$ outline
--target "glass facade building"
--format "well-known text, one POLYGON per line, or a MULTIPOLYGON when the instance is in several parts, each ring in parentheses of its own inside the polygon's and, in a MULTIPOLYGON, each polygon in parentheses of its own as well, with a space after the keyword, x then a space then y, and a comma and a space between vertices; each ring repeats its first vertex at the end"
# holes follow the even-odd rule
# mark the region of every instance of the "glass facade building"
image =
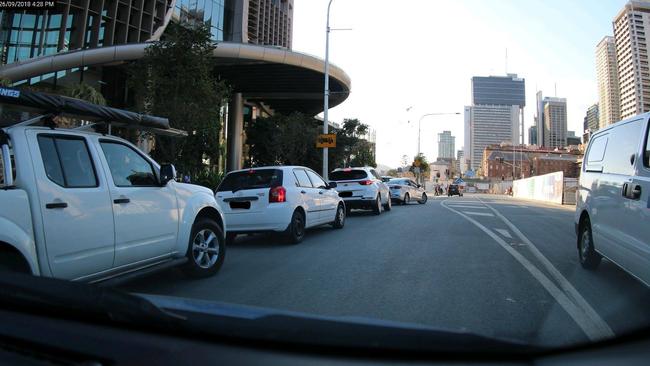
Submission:
POLYGON ((472 105, 515 105, 521 108, 525 106, 525 79, 519 78, 514 74, 510 74, 504 77, 499 76, 477 77, 472 77, 472 105))

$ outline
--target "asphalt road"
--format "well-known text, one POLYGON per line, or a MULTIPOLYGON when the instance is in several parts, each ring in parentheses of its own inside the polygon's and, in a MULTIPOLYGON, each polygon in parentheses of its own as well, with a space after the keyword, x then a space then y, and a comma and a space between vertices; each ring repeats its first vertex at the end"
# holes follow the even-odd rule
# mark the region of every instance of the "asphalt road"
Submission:
POLYGON ((217 276, 202 280, 189 280, 174 269, 126 284, 125 289, 136 292, 178 296, 337 316, 367 317, 423 324, 439 328, 464 331, 546 345, 561 345, 620 334, 643 325, 650 325, 650 290, 605 259, 596 272, 585 271, 578 263, 573 218, 573 207, 542 204, 496 196, 467 194, 463 197, 432 197, 426 205, 394 206, 392 211, 375 216, 368 212, 353 211, 342 231, 325 227, 309 230, 303 244, 287 245, 278 236, 262 235, 240 237, 228 249, 225 265, 217 276))

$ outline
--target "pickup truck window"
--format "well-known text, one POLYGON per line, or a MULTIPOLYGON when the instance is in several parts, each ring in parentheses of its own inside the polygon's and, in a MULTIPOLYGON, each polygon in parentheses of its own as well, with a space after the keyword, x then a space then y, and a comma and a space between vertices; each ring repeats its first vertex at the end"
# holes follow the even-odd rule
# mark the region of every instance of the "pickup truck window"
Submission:
POLYGON ((46 174, 49 179, 60 186, 67 188, 82 188, 97 187, 98 185, 93 164, 87 147, 84 139, 70 136, 38 135, 38 142, 46 174))
POLYGON ((152 166, 148 161, 132 148, 123 144, 114 142, 102 141, 100 143, 108 164, 115 185, 119 187, 142 186, 157 186, 157 180, 152 166))

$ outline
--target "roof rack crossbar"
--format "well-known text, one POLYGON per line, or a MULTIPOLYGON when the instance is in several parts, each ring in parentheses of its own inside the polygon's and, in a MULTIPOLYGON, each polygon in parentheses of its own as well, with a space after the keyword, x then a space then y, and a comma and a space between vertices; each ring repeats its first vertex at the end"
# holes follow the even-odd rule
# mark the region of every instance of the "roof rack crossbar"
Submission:
POLYGON ((16 123, 8 127, 28 126, 41 122, 41 120, 54 117, 56 115, 52 113, 46 113, 30 119, 16 123))

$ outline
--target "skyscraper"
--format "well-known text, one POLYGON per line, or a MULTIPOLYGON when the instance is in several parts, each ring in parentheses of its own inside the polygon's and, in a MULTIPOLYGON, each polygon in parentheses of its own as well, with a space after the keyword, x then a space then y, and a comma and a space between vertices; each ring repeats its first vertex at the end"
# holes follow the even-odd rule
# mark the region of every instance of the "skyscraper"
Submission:
POLYGON ((586 116, 587 124, 587 129, 592 133, 596 132, 600 127, 601 129, 600 122, 600 105, 597 103, 590 106, 587 110, 586 116))
POLYGON ((535 123, 537 135, 536 141, 539 146, 544 146, 545 140, 545 135, 547 134, 544 123, 544 109, 543 96, 542 91, 537 91, 536 96, 536 110, 535 123))
MULTIPOLYGON (((624 119, 650 110, 650 71, 648 61, 649 48, 646 38, 646 31, 650 31, 650 3, 643 1, 629 1, 616 16, 613 21, 618 82, 620 93, 620 118, 624 119)), ((601 127, 613 122, 605 117, 600 121, 601 127)), ((604 111, 606 106, 601 103, 601 107, 604 111)))
POLYGON ((600 107, 599 112, 599 119, 601 124, 601 128, 616 122, 621 119, 620 106, 619 81, 617 68, 615 39, 611 36, 605 36, 598 44, 596 48, 596 63, 597 79, 599 102, 600 107))
POLYGON ((528 144, 531 145, 537 145, 537 126, 534 125, 534 126, 529 127, 528 134, 529 139, 528 140, 528 144))
POLYGON ((451 131, 444 131, 438 134, 438 158, 449 158, 453 159, 455 151, 455 137, 451 135, 451 131))
POLYGON ((518 144, 518 134, 512 132, 518 130, 520 109, 515 105, 475 105, 475 106, 465 106, 465 128, 466 138, 465 149, 467 153, 464 159, 469 160, 469 168, 475 171, 481 167, 484 149, 489 145, 505 143, 512 144, 518 144))
POLYGON ((465 106, 465 154, 464 158, 468 163, 468 168, 475 171, 481 167, 483 151, 488 145, 504 143, 515 144, 523 143, 523 118, 523 109, 525 105, 525 82, 524 78, 518 78, 516 74, 509 74, 505 76, 473 77, 471 86, 472 92, 472 106, 465 106))
POLYGON ((561 148, 566 146, 567 130, 567 104, 565 98, 546 97, 544 100, 544 127, 546 132, 544 138, 544 146, 552 148, 561 148))
POLYGON ((464 156, 464 151, 462 147, 461 149, 457 151, 457 155, 456 159, 457 169, 458 172, 463 173, 467 170, 467 165, 466 167, 464 156))

